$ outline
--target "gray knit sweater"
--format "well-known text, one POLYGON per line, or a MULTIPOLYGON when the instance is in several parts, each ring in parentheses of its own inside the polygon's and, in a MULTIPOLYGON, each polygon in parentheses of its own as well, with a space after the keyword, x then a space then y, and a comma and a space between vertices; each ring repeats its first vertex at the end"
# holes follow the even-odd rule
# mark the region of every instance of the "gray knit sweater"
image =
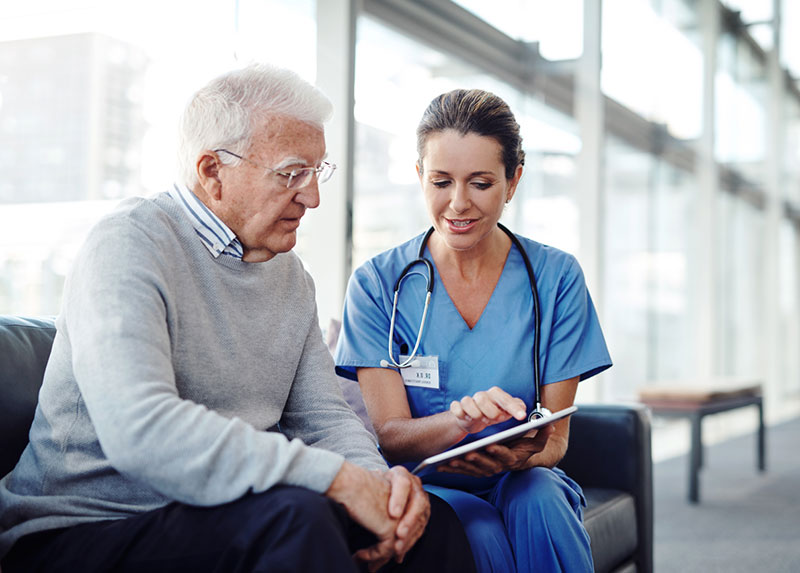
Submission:
POLYGON ((160 507, 171 501, 207 506, 226 503, 250 492, 262 492, 277 484, 292 484, 324 493, 345 459, 371 469, 386 469, 372 438, 342 398, 330 356, 319 330, 312 280, 294 253, 280 254, 265 263, 249 264, 224 255, 215 260, 199 239, 184 213, 166 192, 152 198, 127 200, 93 229, 65 285, 64 301, 27 448, 14 471, 0 481, 0 557, 22 534, 105 519, 123 518, 160 507))

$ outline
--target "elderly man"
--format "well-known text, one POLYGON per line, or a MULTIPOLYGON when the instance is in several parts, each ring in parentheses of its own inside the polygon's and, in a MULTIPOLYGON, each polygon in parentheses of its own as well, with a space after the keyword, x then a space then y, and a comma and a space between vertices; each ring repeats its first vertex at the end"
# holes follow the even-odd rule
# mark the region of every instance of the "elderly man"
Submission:
POLYGON ((342 398, 318 325, 312 280, 292 251, 303 213, 320 202, 318 186, 335 168, 327 162, 322 124, 330 114, 330 103, 321 93, 289 71, 256 65, 218 77, 192 97, 181 123, 180 185, 153 197, 128 199, 93 229, 67 281, 55 338, 27 448, 13 472, 0 481, 0 554, 4 573, 39 571, 351 571, 405 566, 408 570, 468 570, 474 567, 465 535, 449 506, 423 492, 419 480, 400 467, 387 469, 370 436, 342 398))

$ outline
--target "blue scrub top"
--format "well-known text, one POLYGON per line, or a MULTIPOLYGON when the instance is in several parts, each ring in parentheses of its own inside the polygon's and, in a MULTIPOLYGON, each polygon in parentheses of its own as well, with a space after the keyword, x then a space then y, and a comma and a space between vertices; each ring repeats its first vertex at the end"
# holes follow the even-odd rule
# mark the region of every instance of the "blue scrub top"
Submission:
MULTIPOLYGON (((512 245, 499 281, 477 324, 470 330, 445 290, 434 263, 434 286, 418 355, 439 357, 439 389, 405 386, 413 417, 422 417, 448 410, 452 401, 496 385, 525 402, 530 412, 534 403, 533 350, 533 297, 523 259, 517 248, 512 245)), ((573 255, 519 236, 534 269, 541 306, 540 366, 542 370, 542 385, 577 377, 584 380, 608 368, 612 364, 593 304, 577 261, 573 255)), ((381 360, 388 360, 387 346, 395 282, 406 265, 417 258, 424 235, 420 235, 403 244, 376 256, 357 269, 349 281, 345 302, 342 328, 334 358, 338 374, 355 380, 357 367, 380 367, 381 360)), ((426 293, 427 272, 423 264, 418 264, 402 284, 398 304, 392 355, 409 354, 416 341, 426 293)), ((519 422, 511 420, 467 437, 462 444, 496 432, 519 422)), ((424 256, 434 262, 427 247, 424 256)))

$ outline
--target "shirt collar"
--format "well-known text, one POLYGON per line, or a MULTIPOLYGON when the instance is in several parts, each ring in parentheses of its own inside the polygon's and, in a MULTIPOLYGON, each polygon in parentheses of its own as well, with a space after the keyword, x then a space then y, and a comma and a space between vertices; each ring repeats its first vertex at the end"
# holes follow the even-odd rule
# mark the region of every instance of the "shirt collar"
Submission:
POLYGON ((189 218, 198 236, 215 259, 222 254, 241 260, 243 256, 243 249, 242 244, 230 228, 204 204, 197 197, 187 186, 176 183, 169 189, 169 194, 182 208, 189 218))

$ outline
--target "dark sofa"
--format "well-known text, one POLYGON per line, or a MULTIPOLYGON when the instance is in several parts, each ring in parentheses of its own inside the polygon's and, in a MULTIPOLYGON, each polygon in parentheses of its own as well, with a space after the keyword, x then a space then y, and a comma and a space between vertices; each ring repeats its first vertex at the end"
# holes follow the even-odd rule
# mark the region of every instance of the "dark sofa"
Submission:
POLYGON ((582 486, 587 500, 584 523, 592 541, 592 552, 596 572, 653 572, 653 507, 650 414, 646 407, 639 404, 579 404, 579 410, 571 417, 569 450, 559 466, 582 486))
MULTIPOLYGON (((583 487, 588 503, 585 513, 585 524, 591 540, 596 572, 651 572, 653 568, 653 532, 652 471, 649 414, 644 407, 637 405, 598 405, 579 404, 579 410, 572 416, 569 452, 560 466, 583 487)), ((0 316, 0 477, 12 470, 27 442, 29 428, 35 411, 39 389, 55 332, 53 319, 0 316)))

